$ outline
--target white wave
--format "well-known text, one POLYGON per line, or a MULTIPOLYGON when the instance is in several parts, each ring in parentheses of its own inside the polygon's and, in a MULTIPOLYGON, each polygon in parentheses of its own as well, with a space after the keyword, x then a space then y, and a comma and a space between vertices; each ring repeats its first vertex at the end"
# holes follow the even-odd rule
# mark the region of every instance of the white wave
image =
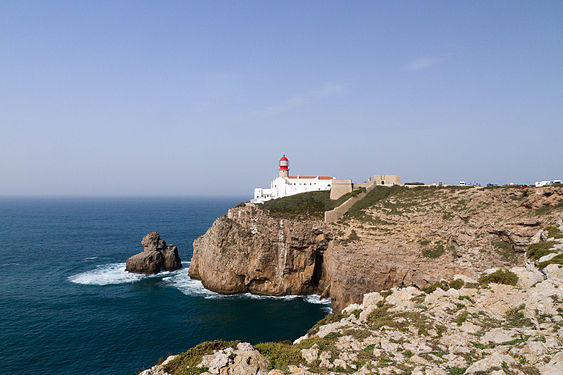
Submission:
POLYGON ((267 300, 274 300, 289 301, 297 299, 301 299, 312 304, 320 304, 325 306, 324 310, 331 311, 330 299, 321 299, 319 295, 296 295, 276 296, 258 295, 249 293, 230 295, 224 295, 213 292, 205 288, 201 281, 189 278, 187 267, 175 272, 168 277, 163 278, 163 282, 167 283, 170 287, 174 287, 181 291, 183 294, 193 296, 200 296, 209 299, 244 299, 267 300))
POLYGON ((125 263, 114 263, 97 266, 94 270, 88 271, 71 276, 67 279, 74 283, 86 285, 112 285, 117 284, 130 283, 138 281, 149 276, 132 273, 125 271, 125 263))
POLYGON ((320 304, 325 306, 324 309, 330 312, 330 299, 321 299, 319 295, 309 295, 265 296, 248 293, 233 295, 222 295, 209 290, 204 287, 201 281, 193 279, 188 275, 188 269, 191 262, 183 262, 183 268, 179 270, 170 272, 164 272, 154 275, 145 275, 132 273, 125 271, 125 263, 114 263, 97 266, 94 270, 84 272, 68 277, 69 281, 78 284, 103 286, 130 283, 136 282, 148 278, 161 278, 163 283, 167 286, 177 289, 184 294, 190 296, 199 296, 208 299, 235 299, 242 298, 246 299, 267 300, 269 299, 287 301, 301 299, 312 304, 320 304))
POLYGON ((88 257, 83 260, 94 260, 98 258, 98 256, 94 256, 92 257, 88 257))
POLYGON ((206 289, 204 287, 201 281, 193 279, 188 275, 188 267, 184 266, 181 270, 176 271, 171 275, 161 280, 169 286, 177 289, 181 292, 186 295, 193 296, 201 296, 205 298, 219 298, 223 296, 219 294, 206 289))

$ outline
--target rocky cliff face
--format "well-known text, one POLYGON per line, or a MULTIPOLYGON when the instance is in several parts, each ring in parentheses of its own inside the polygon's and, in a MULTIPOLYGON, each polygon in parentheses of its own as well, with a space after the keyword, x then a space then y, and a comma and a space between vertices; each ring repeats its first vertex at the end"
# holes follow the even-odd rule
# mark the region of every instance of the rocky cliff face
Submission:
POLYGON ((216 220, 208 232, 194 241, 194 252, 188 274, 193 278, 200 279, 206 288, 220 293, 227 294, 247 292, 270 295, 305 294, 317 293, 326 287, 326 267, 323 260, 332 237, 329 228, 319 220, 291 220, 273 217, 257 207, 252 205, 230 209, 227 215, 216 220))
POLYGON ((558 220, 563 200, 563 188, 501 188, 497 189, 477 188, 394 188, 378 187, 372 191, 341 220, 333 224, 327 224, 318 219, 298 219, 271 214, 255 205, 232 208, 225 217, 219 218, 205 234, 194 242, 194 252, 189 272, 190 276, 201 280, 206 288, 221 293, 236 293, 247 292, 272 295, 317 293, 331 297, 334 310, 339 311, 348 304, 361 302, 364 294, 401 285, 413 285, 421 288, 433 282, 459 274, 474 277, 485 269, 496 266, 523 265, 525 251, 535 234, 558 220))

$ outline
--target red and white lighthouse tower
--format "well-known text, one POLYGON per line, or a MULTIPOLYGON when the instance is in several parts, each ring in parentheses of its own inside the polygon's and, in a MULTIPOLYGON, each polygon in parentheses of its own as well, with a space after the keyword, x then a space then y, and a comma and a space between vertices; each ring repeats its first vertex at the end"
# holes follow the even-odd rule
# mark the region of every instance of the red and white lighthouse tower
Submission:
POLYGON ((285 155, 285 153, 280 160, 279 163, 279 177, 288 178, 289 176, 289 162, 285 155))

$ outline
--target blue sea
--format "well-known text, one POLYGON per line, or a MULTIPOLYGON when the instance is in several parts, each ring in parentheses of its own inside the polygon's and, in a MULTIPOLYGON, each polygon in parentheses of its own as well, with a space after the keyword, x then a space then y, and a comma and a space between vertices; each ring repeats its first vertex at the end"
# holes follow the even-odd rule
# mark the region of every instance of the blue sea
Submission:
POLYGON ((142 367, 148 368, 169 353, 178 353, 208 339, 238 339, 255 343, 266 341, 292 340, 302 335, 330 310, 329 304, 315 296, 260 297, 250 295, 222 296, 204 289, 199 281, 189 279, 187 275, 193 240, 204 233, 214 220, 245 198, 40 198, 1 198, 0 203, 0 374, 133 374, 142 367), (130 274, 124 270, 127 257, 143 250, 140 244, 143 235, 156 230, 167 243, 177 245, 184 265, 182 270, 150 276, 130 274))

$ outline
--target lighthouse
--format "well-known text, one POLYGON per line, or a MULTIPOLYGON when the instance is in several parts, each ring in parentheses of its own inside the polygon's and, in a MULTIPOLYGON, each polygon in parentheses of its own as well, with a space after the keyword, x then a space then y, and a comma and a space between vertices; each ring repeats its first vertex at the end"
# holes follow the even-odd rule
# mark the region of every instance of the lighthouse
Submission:
POLYGON ((289 162, 285 155, 285 153, 280 160, 279 163, 279 177, 286 178, 290 177, 289 176, 289 170, 288 165, 289 167, 289 162))
POLYGON ((284 154, 279 161, 279 176, 272 181, 269 188, 254 188, 254 199, 251 200, 252 203, 263 203, 270 200, 307 192, 316 191, 330 190, 334 178, 330 176, 289 176, 289 161, 284 154))

